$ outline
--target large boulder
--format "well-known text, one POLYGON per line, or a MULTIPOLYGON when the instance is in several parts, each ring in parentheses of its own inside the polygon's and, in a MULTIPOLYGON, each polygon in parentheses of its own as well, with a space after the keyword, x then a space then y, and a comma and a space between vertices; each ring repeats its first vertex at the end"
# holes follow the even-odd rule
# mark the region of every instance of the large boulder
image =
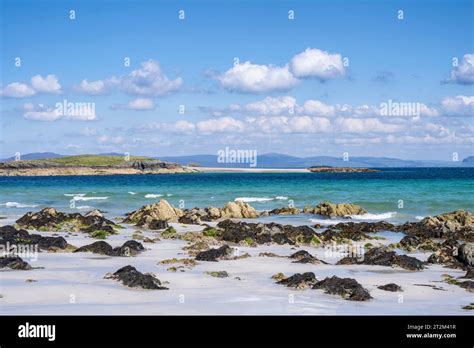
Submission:
POLYGON ((68 246, 68 244, 64 237, 46 237, 36 234, 31 234, 27 231, 23 229, 16 229, 14 226, 7 225, 0 227, 0 243, 5 249, 9 248, 10 249, 15 246, 22 245, 28 245, 37 246, 40 250, 55 251, 58 249, 66 249, 68 246))
POLYGON ((340 278, 336 276, 328 277, 314 284, 313 289, 324 289, 326 293, 331 294, 335 294, 339 295, 345 299, 353 301, 364 301, 368 300, 372 298, 369 292, 358 283, 355 279, 349 278, 340 278))
POLYGON ((456 256, 456 257, 462 264, 466 266, 473 267, 474 265, 474 243, 469 243, 461 245, 458 249, 458 252, 456 256))
POLYGON ((313 286, 317 281, 317 280, 314 273, 312 272, 308 272, 301 274, 302 273, 297 273, 287 278, 284 278, 276 282, 279 284, 287 286, 287 287, 301 290, 313 286))
POLYGON ((142 244, 134 240, 129 240, 121 246, 113 248, 111 245, 104 241, 98 241, 88 245, 83 246, 75 250, 74 252, 91 252, 97 254, 109 256, 119 256, 123 257, 128 256, 134 256, 141 252, 145 250, 142 244))
POLYGON ((104 277, 107 279, 113 279, 119 281, 124 285, 131 288, 138 288, 154 290, 167 290, 168 288, 162 286, 161 281, 152 274, 144 274, 140 272, 134 267, 130 265, 128 265, 121 268, 112 274, 108 274, 104 277))
POLYGON ((5 257, 0 257, 0 269, 3 268, 9 268, 15 270, 30 270, 32 267, 25 261, 19 257, 17 256, 7 256, 5 257))
POLYGON ((230 202, 226 203, 221 211, 221 218, 255 218, 259 215, 257 211, 251 206, 247 202, 238 201, 236 202, 230 202))
POLYGON ((317 214, 330 217, 345 217, 353 215, 358 215, 367 213, 367 211, 358 205, 355 204, 345 203, 334 204, 329 202, 322 202, 313 208, 309 206, 304 208, 304 213, 311 214, 317 214))
POLYGON ((183 210, 174 207, 169 203, 163 199, 157 203, 146 205, 139 209, 128 214, 127 218, 123 221, 126 223, 137 223, 145 221, 147 217, 152 221, 153 219, 157 220, 161 220, 169 222, 178 222, 179 218, 183 215, 183 210))

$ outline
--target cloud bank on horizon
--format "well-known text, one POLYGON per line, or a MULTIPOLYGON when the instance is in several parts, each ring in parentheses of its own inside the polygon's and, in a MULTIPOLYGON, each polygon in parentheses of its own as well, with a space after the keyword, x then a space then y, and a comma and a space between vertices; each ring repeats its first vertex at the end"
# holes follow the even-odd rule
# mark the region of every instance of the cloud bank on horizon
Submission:
POLYGON ((471 30, 474 14, 472 1, 457 1, 427 5, 420 2, 401 1, 370 5, 357 1, 345 6, 346 11, 341 15, 341 4, 326 2, 311 4, 299 1, 284 1, 273 7, 232 2, 217 6, 214 2, 184 2, 178 7, 169 3, 146 1, 137 7, 130 2, 117 2, 111 12, 103 3, 92 7, 88 2, 78 1, 65 7, 46 2, 52 18, 34 15, 37 4, 31 1, 27 9, 7 0, 2 20, 5 39, 2 55, 3 76, 0 91, 2 99, 2 157, 16 153, 47 151, 60 153, 127 152, 146 155, 175 155, 213 153, 224 147, 257 149, 260 153, 277 152, 303 156, 320 155, 338 156, 347 151, 356 157, 362 155, 422 159, 449 160, 455 152, 460 158, 472 155, 474 135, 474 35, 471 30))

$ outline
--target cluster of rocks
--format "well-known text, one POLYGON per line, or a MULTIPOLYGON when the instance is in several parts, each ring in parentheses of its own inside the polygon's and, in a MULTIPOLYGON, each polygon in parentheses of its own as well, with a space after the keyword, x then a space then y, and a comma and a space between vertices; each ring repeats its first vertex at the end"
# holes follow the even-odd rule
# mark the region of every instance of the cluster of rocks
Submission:
POLYGON ((218 248, 212 248, 208 250, 200 252, 196 255, 195 259, 201 261, 207 261, 216 262, 219 260, 230 259, 233 253, 233 249, 227 245, 224 245, 218 248))
POLYGON ((384 247, 379 247, 373 248, 366 252, 361 258, 355 257, 347 257, 343 258, 337 262, 337 265, 362 264, 367 265, 392 266, 398 266, 405 269, 410 270, 420 270, 424 268, 424 263, 416 258, 405 255, 399 255, 394 251, 390 250, 388 247, 382 246, 384 247))
POLYGON ((142 244, 134 240, 129 240, 121 246, 113 248, 111 245, 104 241, 99 241, 80 247, 73 252, 91 252, 97 254, 109 256, 119 256, 123 257, 128 256, 134 256, 141 252, 145 250, 142 244))
POLYGON ((469 242, 474 242, 474 216, 471 212, 463 210, 459 210, 447 213, 431 217, 427 217, 418 222, 408 222, 400 226, 398 226, 396 230, 404 233, 409 236, 413 236, 429 238, 436 238, 462 240, 469 242))
POLYGON ((359 205, 346 203, 335 204, 328 202, 323 202, 314 207, 310 206, 306 206, 303 211, 306 214, 316 214, 331 217, 348 217, 352 215, 360 215, 368 212, 359 205))
POLYGON ((427 262, 433 264, 442 264, 448 267, 453 268, 461 268, 465 269, 474 266, 474 243, 466 243, 462 244, 454 239, 449 239, 442 243, 440 248, 432 254, 428 258, 427 262))
POLYGON ((124 285, 131 288, 138 288, 154 290, 168 290, 168 288, 164 287, 161 282, 158 278, 151 274, 144 274, 140 272, 134 267, 130 265, 128 265, 121 268, 112 274, 107 274, 104 279, 113 279, 119 281, 124 285))
POLYGON ((3 256, 5 257, 0 257, 0 269, 5 268, 9 268, 15 270, 30 270, 32 267, 25 261, 21 258, 17 256, 3 256))
POLYGON ((31 234, 27 231, 23 229, 16 229, 14 226, 7 225, 0 227, 0 245, 3 245, 4 250, 8 252, 10 251, 14 251, 14 249, 21 245, 29 245, 33 246, 37 245, 38 249, 41 250, 54 251, 59 249, 63 250, 68 248, 68 244, 66 240, 62 237, 43 236, 36 234, 31 234))
POLYGON ((152 229, 161 229, 167 227, 167 222, 177 222, 185 224, 201 224, 205 221, 211 221, 223 218, 255 218, 259 215, 257 211, 247 203, 239 201, 226 203, 223 208, 210 207, 206 208, 178 209, 174 207, 168 202, 162 199, 157 203, 146 205, 139 209, 128 214, 124 222, 146 227, 152 229))
MULTIPOLYGON (((297 273, 287 278, 279 279, 276 283, 292 288, 301 290, 302 289, 310 288, 315 289, 323 289, 326 293, 331 294, 339 295, 345 299, 353 301, 365 301, 372 298, 369 292, 358 283, 355 279, 349 278, 340 278, 336 276, 326 278, 320 281, 317 280, 313 272, 308 272, 304 273, 297 273)), ((275 278, 281 278, 281 276, 275 278)))
POLYGON ((83 215, 79 213, 69 213, 59 212, 53 208, 45 208, 38 212, 28 212, 15 222, 22 228, 44 231, 63 231, 93 233, 99 231, 103 231, 108 234, 115 234, 117 228, 120 228, 120 226, 105 218, 99 210, 94 210, 83 215))

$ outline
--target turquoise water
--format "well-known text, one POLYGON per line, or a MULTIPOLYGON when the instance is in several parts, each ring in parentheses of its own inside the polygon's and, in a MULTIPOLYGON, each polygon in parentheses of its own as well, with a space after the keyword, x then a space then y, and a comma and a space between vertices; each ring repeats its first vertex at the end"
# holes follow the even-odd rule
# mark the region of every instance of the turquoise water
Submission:
POLYGON ((97 208, 115 215, 120 215, 163 198, 176 206, 193 207, 220 206, 237 198, 242 198, 259 210, 286 206, 292 201, 296 207, 303 207, 308 204, 314 205, 325 200, 336 202, 349 202, 359 204, 375 215, 371 218, 392 221, 415 220, 420 217, 460 209, 474 210, 474 168, 397 168, 383 170, 377 173, 209 173, 187 174, 144 175, 88 176, 52 177, 0 177, 0 214, 4 216, 17 216, 29 211, 49 206, 66 211, 84 211, 97 208), (399 208, 400 199, 403 203, 403 207, 399 208), (75 201, 71 208, 71 200, 75 201))

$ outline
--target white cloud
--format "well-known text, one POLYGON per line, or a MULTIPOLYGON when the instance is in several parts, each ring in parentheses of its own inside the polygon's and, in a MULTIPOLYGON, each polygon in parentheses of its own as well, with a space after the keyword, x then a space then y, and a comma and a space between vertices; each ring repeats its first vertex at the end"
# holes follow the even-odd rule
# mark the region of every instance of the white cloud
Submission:
POLYGON ((266 116, 253 119, 248 119, 248 121, 251 125, 251 129, 255 132, 274 133, 317 133, 329 131, 331 125, 329 120, 325 118, 305 116, 295 116, 291 117, 283 116, 264 117, 266 116))
POLYGON ((22 106, 24 111, 23 116, 25 119, 39 121, 54 121, 62 117, 52 108, 47 107, 42 104, 35 105, 31 103, 26 103, 22 106))
POLYGON ((4 88, 2 89, 1 94, 1 95, 5 97, 16 98, 23 98, 32 96, 36 94, 36 91, 28 85, 23 83, 15 82, 9 84, 4 88))
POLYGON ((336 118, 335 124, 339 131, 349 133, 389 133, 401 131, 405 129, 405 126, 397 124, 385 123, 376 118, 336 118))
POLYGON ((23 116, 25 119, 39 121, 54 121, 62 119, 64 120, 85 121, 91 121, 96 119, 95 111, 95 107, 90 109, 81 107, 77 109, 71 110, 59 110, 58 108, 48 107, 42 104, 25 103, 22 108, 23 112, 23 116))
POLYGON ((244 122, 235 119, 231 117, 222 117, 220 118, 210 119, 203 121, 198 122, 196 126, 197 130, 202 133, 207 134, 213 133, 228 132, 243 132, 245 128, 244 122))
POLYGON ((83 79, 80 84, 74 88, 77 92, 84 93, 90 95, 102 95, 108 93, 108 83, 104 81, 100 80, 88 82, 88 79, 83 79))
POLYGON ((291 61, 291 68, 294 75, 299 78, 316 78, 322 80, 326 80, 346 75, 346 72, 340 54, 331 54, 325 51, 318 49, 307 48, 305 51, 294 56, 291 61))
POLYGON ((460 84, 474 84, 474 54, 465 54, 460 65, 452 70, 450 77, 448 81, 460 84))
POLYGON ((334 116, 336 109, 334 106, 329 105, 317 100, 307 100, 303 105, 302 110, 305 114, 323 116, 334 116))
POLYGON ((280 90, 288 90, 295 86, 298 82, 298 81, 289 70, 288 64, 282 67, 280 67, 269 65, 257 65, 248 61, 236 65, 221 75, 217 76, 221 86, 229 90, 234 91, 254 93, 259 93, 280 90))
MULTIPOLYGON (((296 99, 292 97, 288 96, 273 98, 275 97, 266 97, 265 99, 252 103, 246 104, 244 108, 246 111, 262 115, 279 115, 291 113, 295 112, 296 103, 296 99)), ((241 110, 242 108, 234 104, 229 107, 229 111, 237 110, 241 110)))
POLYGON ((162 71, 158 62, 150 59, 151 60, 146 61, 141 64, 141 68, 133 71, 129 74, 120 78, 120 88, 124 91, 131 94, 151 96, 161 96, 170 94, 177 91, 181 86, 183 82, 182 78, 178 78, 174 80, 170 80, 162 71))
POLYGON ((444 113, 450 116, 474 116, 474 96, 464 96, 460 95, 455 97, 447 97, 442 100, 442 106, 444 113))
POLYGON ((61 93, 61 86, 59 83, 58 79, 55 75, 49 74, 51 75, 47 75, 44 79, 41 75, 36 75, 31 78, 31 85, 34 90, 39 93, 46 93, 57 94, 61 93))
POLYGON ((0 94, 4 97, 17 98, 25 98, 33 96, 39 93, 48 94, 61 94, 61 86, 56 76, 50 74, 44 78, 40 75, 36 75, 32 77, 30 81, 30 85, 23 83, 18 82, 14 82, 9 84, 1 90, 0 94))
POLYGON ((152 99, 144 98, 138 98, 128 102, 127 104, 116 104, 112 105, 111 109, 119 109, 134 110, 139 111, 150 110, 154 110, 156 106, 152 99))

